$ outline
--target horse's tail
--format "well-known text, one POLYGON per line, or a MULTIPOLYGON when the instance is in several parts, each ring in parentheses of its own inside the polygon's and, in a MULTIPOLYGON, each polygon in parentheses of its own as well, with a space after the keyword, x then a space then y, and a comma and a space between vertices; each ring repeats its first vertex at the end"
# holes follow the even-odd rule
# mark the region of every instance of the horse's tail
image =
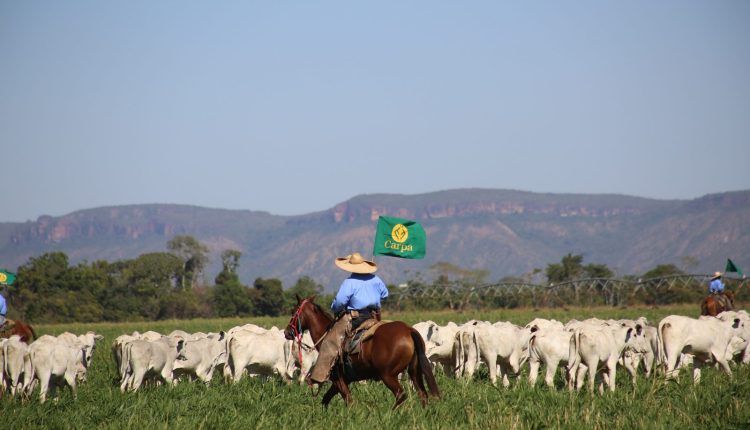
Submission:
POLYGON ((30 324, 26 324, 26 325, 29 329, 32 335, 32 341, 36 340, 38 337, 35 331, 31 325, 30 324))
POLYGON ((424 342, 420 334, 416 330, 412 329, 411 334, 415 347, 415 352, 418 358, 418 366, 426 381, 431 395, 440 398, 440 393, 432 370, 432 366, 426 355, 425 346, 424 342))

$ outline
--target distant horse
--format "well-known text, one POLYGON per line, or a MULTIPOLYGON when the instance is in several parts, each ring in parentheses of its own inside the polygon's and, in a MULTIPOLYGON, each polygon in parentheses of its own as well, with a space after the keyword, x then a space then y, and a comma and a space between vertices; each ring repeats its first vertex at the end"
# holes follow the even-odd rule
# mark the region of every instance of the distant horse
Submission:
MULTIPOLYGON (((431 396, 441 397, 433 374, 431 365, 425 354, 425 344, 419 333, 406 323, 399 321, 392 321, 379 326, 371 338, 361 343, 361 353, 348 356, 351 362, 352 372, 344 371, 341 358, 329 377, 333 384, 323 396, 322 403, 326 408, 334 396, 340 393, 348 406, 353 401, 349 386, 350 382, 362 380, 381 380, 392 392, 396 398, 395 408, 406 399, 406 393, 397 376, 406 369, 423 406, 427 403, 428 394, 424 384, 426 380, 431 396)), ((300 339, 303 332, 309 330, 316 347, 320 347, 319 341, 334 321, 332 317, 314 302, 314 297, 309 297, 303 300, 297 297, 298 303, 285 331, 286 338, 291 340, 300 339)))
POLYGON ((711 294, 704 299, 701 304, 701 315, 706 315, 715 316, 724 311, 733 310, 734 308, 734 294, 730 291, 725 291, 724 293, 716 294, 711 294), (722 295, 724 297, 718 297, 722 295))
POLYGON ((37 336, 31 325, 27 324, 20 320, 7 320, 6 325, 2 328, 0 328, 0 338, 8 338, 14 335, 20 336, 22 342, 29 343, 35 340, 37 336))

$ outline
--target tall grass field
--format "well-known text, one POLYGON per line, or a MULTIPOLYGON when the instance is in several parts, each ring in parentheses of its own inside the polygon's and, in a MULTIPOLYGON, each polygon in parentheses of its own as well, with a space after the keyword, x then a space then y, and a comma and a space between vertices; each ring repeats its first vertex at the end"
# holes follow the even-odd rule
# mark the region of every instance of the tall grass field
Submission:
MULTIPOLYGON (((527 384, 527 364, 518 379, 508 389, 490 384, 486 371, 482 370, 470 382, 447 377, 439 370, 435 372, 442 396, 422 408, 411 386, 409 400, 393 411, 394 397, 380 381, 352 385, 354 404, 347 408, 340 397, 335 398, 326 411, 320 404, 322 393, 315 398, 307 387, 282 382, 280 378, 246 378, 234 385, 225 385, 217 371, 210 386, 184 380, 174 387, 149 385, 134 393, 121 393, 110 346, 116 336, 134 331, 154 330, 166 334, 177 328, 188 332, 224 330, 250 322, 269 328, 286 326, 289 317, 278 318, 228 319, 103 324, 49 325, 35 327, 38 334, 57 334, 68 331, 78 334, 92 330, 106 337, 97 346, 87 381, 79 385, 78 396, 74 400, 69 389, 63 389, 58 401, 38 402, 38 389, 30 400, 22 400, 6 394, 0 401, 0 421, 6 429, 204 429, 350 429, 373 428, 445 429, 466 428, 489 429, 635 429, 750 428, 750 366, 734 365, 732 378, 714 368, 704 369, 700 385, 693 386, 690 371, 682 371, 678 380, 668 382, 660 375, 647 379, 641 374, 634 386, 624 368, 618 367, 617 390, 613 393, 568 392, 558 371, 557 389, 550 389, 538 381, 535 388, 527 384)), ((441 325, 453 321, 459 324, 468 320, 508 321, 523 325, 535 317, 552 318, 565 322, 574 318, 634 318, 645 315, 654 325, 667 314, 697 315, 697 307, 692 305, 655 308, 622 308, 507 310, 464 312, 421 312, 386 314, 384 318, 414 323, 431 319, 441 325)))

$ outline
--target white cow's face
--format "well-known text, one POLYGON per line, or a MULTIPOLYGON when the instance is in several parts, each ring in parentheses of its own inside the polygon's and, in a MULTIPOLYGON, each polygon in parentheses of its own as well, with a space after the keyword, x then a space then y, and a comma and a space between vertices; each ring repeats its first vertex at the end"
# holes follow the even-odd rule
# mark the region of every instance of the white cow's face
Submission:
POLYGON ((645 332, 640 324, 636 324, 635 328, 628 328, 628 333, 626 339, 626 347, 636 352, 640 353, 644 353, 648 352, 650 345, 647 338, 645 336, 645 332))

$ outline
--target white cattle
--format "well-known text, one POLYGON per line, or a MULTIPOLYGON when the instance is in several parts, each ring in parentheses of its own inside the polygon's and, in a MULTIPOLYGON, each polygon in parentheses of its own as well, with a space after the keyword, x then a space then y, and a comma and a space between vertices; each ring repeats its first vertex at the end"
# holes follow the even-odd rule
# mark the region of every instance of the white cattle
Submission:
POLYGON ((112 343, 112 353, 116 368, 120 376, 120 383, 122 383, 127 376, 127 363, 124 363, 122 359, 124 346, 128 343, 135 340, 141 339, 141 335, 137 332, 133 332, 130 336, 126 334, 118 336, 112 343))
POLYGON ((169 338, 164 336, 157 340, 151 341, 140 339, 126 343, 123 349, 122 364, 121 368, 124 372, 120 388, 123 393, 127 390, 136 391, 141 385, 148 374, 158 376, 170 386, 173 380, 173 365, 184 345, 184 340, 176 338, 169 338))
MULTIPOLYGON (((504 386, 509 387, 508 374, 518 375, 522 363, 527 358, 528 344, 530 336, 530 331, 508 322, 498 322, 491 325, 485 324, 478 324, 473 331, 477 357, 487 364, 491 383, 495 384, 498 375, 502 377, 504 386)), ((473 367, 467 365, 467 370, 473 367)), ((471 377, 471 373, 466 376, 471 377)))
POLYGON ((438 324, 433 321, 429 320, 423 322, 419 322, 413 325, 413 328, 418 332, 425 342, 426 346, 430 343, 432 338, 437 335, 439 328, 438 324))
MULTIPOLYGON (((90 367, 93 359, 93 354, 96 348, 96 340, 103 340, 103 336, 90 331, 85 334, 77 335, 69 332, 65 332, 57 336, 58 339, 72 347, 74 347, 81 343, 84 347, 84 364, 87 370, 90 367)), ((81 380, 85 380, 85 373, 82 378, 81 380)))
POLYGON ((234 383, 239 382, 246 368, 249 374, 269 375, 278 373, 287 383, 293 375, 289 373, 289 363, 291 359, 291 342, 286 340, 282 332, 277 329, 260 333, 249 330, 241 330, 227 336, 227 365, 225 365, 225 377, 229 376, 234 383))
POLYGON ((661 320, 658 327, 658 333, 663 360, 666 365, 666 372, 667 378, 675 378, 679 372, 677 365, 680 354, 684 353, 693 355, 694 381, 696 385, 700 380, 700 369, 705 363, 714 362, 718 363, 728 375, 733 374, 727 362, 727 355, 731 342, 737 331, 743 327, 742 321, 737 317, 726 322, 714 317, 708 318, 696 319, 684 316, 670 315, 661 320))
POLYGON ((526 324, 525 328, 532 332, 543 329, 552 329, 563 330, 564 326, 562 322, 552 319, 536 318, 527 324, 526 324))
MULTIPOLYGON (((584 377, 587 371, 589 391, 594 391, 595 377, 601 364, 608 371, 604 378, 604 382, 609 386, 610 391, 614 391, 616 386, 616 366, 621 356, 626 348, 634 348, 642 353, 645 349, 645 340, 640 324, 635 328, 624 326, 597 326, 599 322, 594 320, 592 324, 585 324, 574 331, 570 341, 568 364, 569 375, 577 368, 576 389, 581 389, 584 377), (585 364, 586 367, 579 367, 578 364, 585 364)), ((600 385, 600 391, 604 387, 600 385)))
POLYGON ((290 375, 294 374, 295 370, 299 367, 300 371, 298 380, 302 385, 304 382, 307 374, 317 359, 318 354, 311 337, 309 331, 305 331, 301 340, 301 350, 297 340, 291 340, 291 360, 288 361, 289 366, 286 371, 290 375))
POLYGON ((456 360, 454 347, 456 336, 459 326, 453 322, 449 322, 444 326, 438 326, 431 336, 430 343, 426 345, 426 354, 429 360, 435 365, 441 365, 446 375, 455 375, 455 364, 456 360))
MULTIPOLYGON (((559 326, 550 326, 533 331, 530 337, 528 349, 529 359, 529 382, 533 387, 536 383, 539 368, 542 363, 545 365, 545 383, 550 387, 554 387, 554 377, 558 367, 561 363, 567 366, 569 357, 569 350, 570 340, 573 332, 562 329, 562 324, 559 326)), ((575 378, 567 377, 569 385, 575 378)))
POLYGON ((737 358, 741 363, 746 364, 750 363, 750 315, 744 310, 738 311, 724 311, 717 315, 718 318, 725 322, 730 320, 739 319, 743 323, 741 328, 736 334, 730 346, 730 350, 727 358, 730 360, 737 358), (732 357, 728 357, 730 353, 732 357))
POLYGON ((2 350, 0 351, 2 367, 0 370, 0 378, 3 390, 10 388, 12 396, 18 394, 23 386, 24 358, 28 351, 28 345, 24 342, 22 342, 20 336, 14 335, 7 339, 2 339, 2 350))
POLYGON ((45 403, 48 393, 55 397, 57 385, 68 384, 75 399, 77 393, 76 382, 86 370, 84 362, 85 346, 79 342, 72 342, 73 346, 69 343, 50 336, 44 335, 28 346, 28 352, 24 358, 24 389, 30 392, 34 387, 34 380, 38 380, 40 385, 40 402, 45 403))
POLYGON ((479 352, 476 339, 476 333, 479 326, 492 326, 488 321, 476 321, 472 320, 458 327, 454 337, 455 339, 453 343, 454 371, 456 377, 464 377, 471 379, 479 364, 479 352))
POLYGON ((644 346, 644 352, 640 352, 633 349, 626 349, 621 360, 622 363, 631 376, 633 383, 636 383, 637 372, 641 362, 643 362, 646 378, 651 375, 655 361, 659 364, 659 345, 656 327, 649 325, 648 321, 645 317, 641 317, 636 320, 618 320, 617 323, 623 324, 634 328, 639 324, 643 329, 645 341, 644 346))
POLYGON ((151 341, 155 341, 160 340, 163 336, 163 335, 157 332, 149 330, 141 334, 140 334, 139 338, 143 340, 151 341))
POLYGON ((181 353, 179 359, 174 362, 173 371, 175 374, 182 373, 188 373, 195 376, 205 384, 208 385, 212 378, 215 367, 226 364, 226 355, 225 333, 222 332, 202 338, 193 339, 189 337, 184 341, 184 345, 181 353))
POLYGON ((192 335, 182 330, 174 330, 167 335, 167 336, 173 338, 178 337, 184 339, 182 340, 186 340, 192 337, 192 335))

